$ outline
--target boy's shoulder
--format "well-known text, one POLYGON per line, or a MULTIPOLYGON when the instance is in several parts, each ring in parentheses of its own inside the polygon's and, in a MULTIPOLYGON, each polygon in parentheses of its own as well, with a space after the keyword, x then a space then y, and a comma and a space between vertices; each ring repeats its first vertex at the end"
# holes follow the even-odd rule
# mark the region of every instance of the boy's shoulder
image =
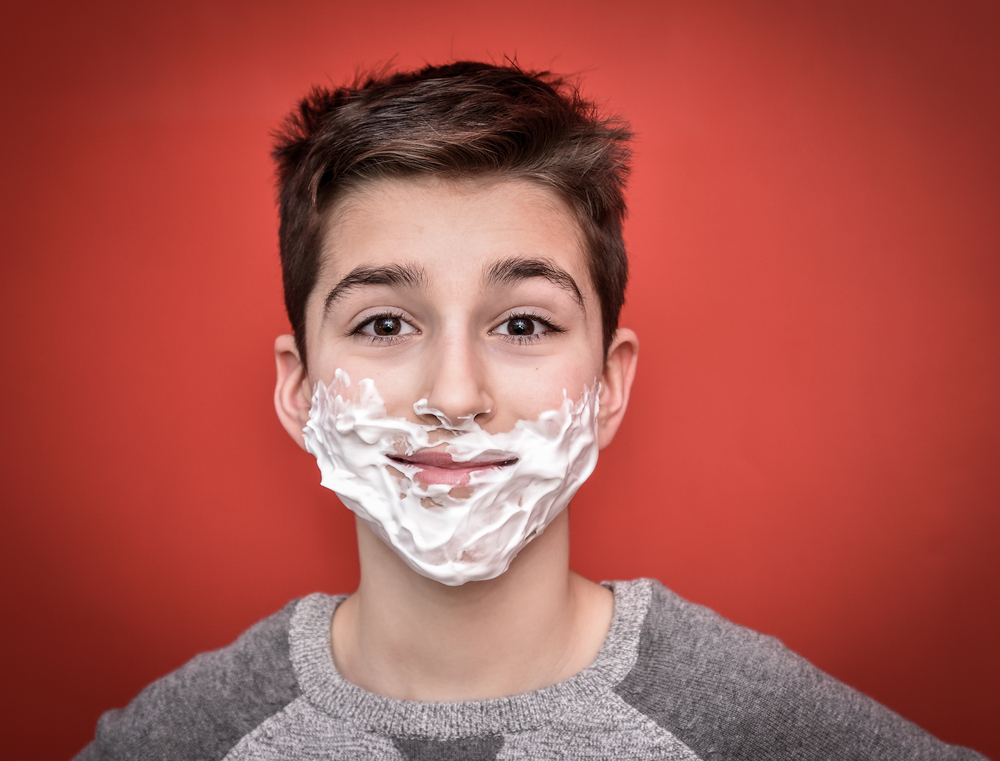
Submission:
POLYGON ((916 725, 822 671, 784 646, 779 640, 735 624, 710 609, 688 601, 653 580, 649 608, 640 633, 636 665, 615 689, 622 699, 682 740, 698 755, 707 758, 783 759, 788 758, 922 759, 982 759, 971 750, 945 745, 916 725))
POLYGON ((99 721, 94 741, 77 756, 78 761, 93 761, 109 759, 222 759, 239 740, 268 717, 280 711, 301 694, 289 657, 289 626, 297 601, 293 600, 281 610, 257 623, 226 647, 199 655, 177 670, 149 685, 124 708, 106 712, 99 721))

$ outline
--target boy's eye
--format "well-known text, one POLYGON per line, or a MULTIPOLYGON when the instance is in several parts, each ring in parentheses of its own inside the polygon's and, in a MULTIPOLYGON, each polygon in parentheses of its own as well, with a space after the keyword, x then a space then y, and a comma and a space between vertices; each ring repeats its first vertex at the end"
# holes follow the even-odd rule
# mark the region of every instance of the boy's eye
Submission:
POLYGON ((373 334, 386 336, 399 334, 402 328, 402 321, 394 317, 381 317, 375 319, 372 323, 373 334))
POLYGON ((536 340, 548 334, 564 332, 562 330, 543 318, 533 315, 522 314, 510 316, 490 332, 494 334, 527 339, 536 340))
POLYGON ((502 334, 515 335, 531 335, 536 332, 535 321, 526 317, 515 317, 498 326, 496 331, 502 334))
POLYGON ((360 334, 378 338, 389 338, 416 333, 415 328, 400 317, 395 315, 379 315, 369 319, 357 328, 355 332, 360 334))

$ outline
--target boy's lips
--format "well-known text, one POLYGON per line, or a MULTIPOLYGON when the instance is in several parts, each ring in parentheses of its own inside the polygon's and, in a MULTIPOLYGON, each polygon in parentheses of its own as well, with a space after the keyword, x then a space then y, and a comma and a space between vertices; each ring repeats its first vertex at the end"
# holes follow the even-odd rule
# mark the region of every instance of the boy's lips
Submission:
POLYGON ((389 459, 394 462, 419 468, 413 478, 424 485, 441 484, 453 486, 462 486, 467 484, 473 472, 512 465, 518 460, 517 456, 507 452, 495 451, 484 452, 468 461, 455 461, 447 451, 428 449, 408 455, 390 455, 389 459))

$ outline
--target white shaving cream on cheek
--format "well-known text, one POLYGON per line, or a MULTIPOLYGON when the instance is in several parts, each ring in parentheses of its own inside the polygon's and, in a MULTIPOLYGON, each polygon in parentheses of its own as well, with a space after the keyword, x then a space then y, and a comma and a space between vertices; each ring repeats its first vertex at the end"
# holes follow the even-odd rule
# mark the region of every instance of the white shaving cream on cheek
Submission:
MULTIPOLYGON (((495 578, 504 572, 518 552, 566 507, 575 493, 593 471, 598 457, 597 434, 598 386, 586 390, 578 403, 565 397, 560 408, 542 413, 536 421, 519 420, 509 432, 490 434, 469 418, 458 425, 424 425, 389 416, 371 378, 360 381, 353 394, 347 394, 351 379, 339 368, 330 387, 316 383, 309 420, 303 431, 307 450, 317 458, 324 486, 336 492, 343 503, 365 521, 415 572, 450 586, 495 578), (473 471, 461 484, 420 483, 415 477, 422 467, 389 459, 432 447, 441 452, 440 439, 448 441, 443 450, 456 462, 498 458, 517 460, 505 466, 473 471)), ((415 413, 447 419, 420 399, 414 406, 415 413)))

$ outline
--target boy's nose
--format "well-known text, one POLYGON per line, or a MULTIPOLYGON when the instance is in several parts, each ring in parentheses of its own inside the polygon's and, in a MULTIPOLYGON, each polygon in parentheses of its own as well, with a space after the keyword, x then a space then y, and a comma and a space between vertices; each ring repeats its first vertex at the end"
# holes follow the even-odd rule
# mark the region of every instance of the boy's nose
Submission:
POLYGON ((467 342, 450 342, 429 357, 426 371, 427 379, 424 396, 427 400, 427 411, 420 416, 435 424, 441 424, 451 428, 458 427, 465 419, 472 419, 481 424, 495 413, 496 407, 489 389, 490 384, 486 367, 481 359, 467 342))

